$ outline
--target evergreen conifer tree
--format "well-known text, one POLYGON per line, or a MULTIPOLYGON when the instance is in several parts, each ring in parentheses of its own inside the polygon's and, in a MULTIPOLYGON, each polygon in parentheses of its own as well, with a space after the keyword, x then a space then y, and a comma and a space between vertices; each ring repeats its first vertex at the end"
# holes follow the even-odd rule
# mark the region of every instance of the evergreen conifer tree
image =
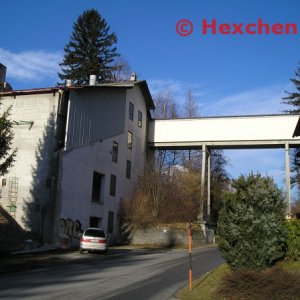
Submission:
POLYGON ((300 112, 300 64, 296 72, 295 73, 295 78, 290 81, 295 85, 296 89, 296 91, 291 93, 292 92, 287 92, 287 96, 283 98, 283 103, 286 104, 293 106, 293 109, 285 110, 285 112, 293 114, 299 114, 300 112))
POLYGON ((114 61, 119 55, 115 46, 117 42, 117 37, 115 33, 110 33, 110 28, 97 10, 92 9, 84 12, 78 18, 73 27, 73 32, 69 42, 64 49, 65 52, 63 61, 60 65, 62 72, 58 74, 61 80, 71 79, 75 85, 79 85, 88 84, 90 75, 96 75, 98 83, 106 82, 110 82, 114 80, 114 71, 119 67, 114 64, 114 61))
MULTIPOLYGON (((300 64, 299 66, 295 73, 295 78, 291 79, 291 82, 295 85, 296 91, 294 92, 287 92, 287 96, 283 98, 283 103, 292 106, 293 108, 284 111, 287 113, 294 114, 300 114, 300 64)), ((291 170, 293 174, 292 178, 291 176, 291 181, 292 185, 297 184, 298 186, 299 191, 300 189, 300 148, 295 148, 294 150, 293 148, 291 163, 292 165, 291 170)))
MULTIPOLYGON (((13 126, 12 122, 9 118, 10 114, 10 108, 8 108, 3 111, 0 115, 0 176, 2 176, 7 173, 9 167, 11 167, 14 161, 16 154, 16 149, 12 151, 11 147, 12 145, 13 136, 12 127, 13 126)), ((0 103, 0 110, 1 108, 1 101, 0 103)))
POLYGON ((248 176, 241 176, 237 179, 233 181, 232 186, 235 192, 226 192, 224 199, 224 206, 220 212, 218 222, 219 247, 227 263, 234 269, 245 269, 260 270, 273 264, 285 255, 286 247, 285 215, 286 209, 286 204, 282 193, 277 187, 270 177, 263 177, 259 174, 251 174, 248 176))

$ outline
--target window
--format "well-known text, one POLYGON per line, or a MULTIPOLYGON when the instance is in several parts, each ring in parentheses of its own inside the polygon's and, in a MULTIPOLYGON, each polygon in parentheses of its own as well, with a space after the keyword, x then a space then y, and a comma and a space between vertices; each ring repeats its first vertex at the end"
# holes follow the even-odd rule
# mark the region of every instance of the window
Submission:
POLYGON ((129 119, 133 121, 134 117, 134 104, 130 102, 129 105, 129 119))
POLYGON ((118 159, 118 143, 114 141, 113 141, 112 156, 112 161, 116 163, 117 163, 118 159))
POLYGON ((131 177, 131 161, 127 160, 126 167, 126 178, 130 179, 131 177))
POLYGON ((132 145, 133 135, 131 131, 128 131, 128 145, 127 143, 128 149, 132 149, 132 145))
POLYGON ((111 234, 113 233, 114 217, 114 212, 109 211, 108 214, 108 220, 107 229, 107 233, 111 234))
POLYGON ((97 217, 90 217, 89 226, 90 227, 96 227, 96 228, 101 226, 101 223, 102 219, 97 217))
POLYGON ((2 187, 6 186, 7 182, 7 180, 6 179, 2 179, 2 187))
POLYGON ((116 177, 115 175, 111 175, 110 180, 110 196, 115 196, 116 194, 116 177))
POLYGON ((142 128, 142 112, 140 111, 138 111, 138 121, 137 125, 138 123, 138 127, 142 128))
POLYGON ((92 201, 95 202, 101 202, 101 186, 103 185, 104 177, 103 175, 97 172, 93 172, 93 176, 92 193, 92 201))

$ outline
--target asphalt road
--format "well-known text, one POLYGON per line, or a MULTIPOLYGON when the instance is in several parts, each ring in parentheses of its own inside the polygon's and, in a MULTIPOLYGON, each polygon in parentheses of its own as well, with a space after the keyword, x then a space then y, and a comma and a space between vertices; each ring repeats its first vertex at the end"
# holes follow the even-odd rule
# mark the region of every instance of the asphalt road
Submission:
MULTIPOLYGON (((110 250, 109 255, 97 254, 85 254, 73 253, 60 256, 53 265, 47 265, 35 270, 9 273, 0 275, 0 299, 94 299, 137 300, 154 299, 161 300, 168 299, 173 296, 175 292, 188 282, 188 255, 186 250, 120 250, 110 250)), ((194 278, 204 274, 224 261, 216 248, 193 249, 193 272, 194 278)))

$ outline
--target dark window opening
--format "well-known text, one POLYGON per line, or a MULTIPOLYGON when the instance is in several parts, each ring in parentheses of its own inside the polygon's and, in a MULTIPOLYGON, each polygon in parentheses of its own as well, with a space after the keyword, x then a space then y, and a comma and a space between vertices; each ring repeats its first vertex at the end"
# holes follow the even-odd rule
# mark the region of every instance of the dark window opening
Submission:
POLYGON ((102 199, 101 198, 101 188, 103 184, 103 180, 104 176, 101 174, 97 172, 93 172, 93 176, 92 193, 92 201, 100 203, 102 199))
POLYGON ((133 121, 134 117, 134 104, 130 102, 129 105, 129 119, 133 121))
POLYGON ((126 167, 126 178, 130 179, 131 177, 131 161, 127 160, 126 167))
MULTIPOLYGON (((88 229, 85 231, 85 235, 90 236, 101 237, 105 237, 105 234, 103 230, 98 230, 88 229)), ((88 227, 93 227, 98 228, 96 227, 101 227, 101 218, 95 217, 90 217, 90 226, 88 227)))
POLYGON ((110 212, 112 211, 108 212, 108 220, 107 229, 107 233, 113 234, 111 233, 113 233, 114 217, 114 212, 110 212))
POLYGON ((110 196, 115 196, 116 194, 116 177, 115 175, 111 175, 110 182, 110 196))

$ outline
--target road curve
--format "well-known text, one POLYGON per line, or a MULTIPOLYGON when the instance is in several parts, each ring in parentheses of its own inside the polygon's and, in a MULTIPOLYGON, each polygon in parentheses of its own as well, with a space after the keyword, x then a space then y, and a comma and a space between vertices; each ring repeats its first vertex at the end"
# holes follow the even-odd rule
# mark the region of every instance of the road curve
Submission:
MULTIPOLYGON (((60 263, 52 266, 46 266, 41 269, 17 273, 1 274, 0 279, 0 299, 102 299, 127 300, 153 299, 162 300, 171 298, 177 290, 188 282, 188 255, 186 250, 118 250, 112 249, 109 255, 86 254, 82 255, 75 253, 62 256, 60 263)), ((193 250, 193 271, 194 277, 201 276, 224 261, 216 247, 193 250)))

